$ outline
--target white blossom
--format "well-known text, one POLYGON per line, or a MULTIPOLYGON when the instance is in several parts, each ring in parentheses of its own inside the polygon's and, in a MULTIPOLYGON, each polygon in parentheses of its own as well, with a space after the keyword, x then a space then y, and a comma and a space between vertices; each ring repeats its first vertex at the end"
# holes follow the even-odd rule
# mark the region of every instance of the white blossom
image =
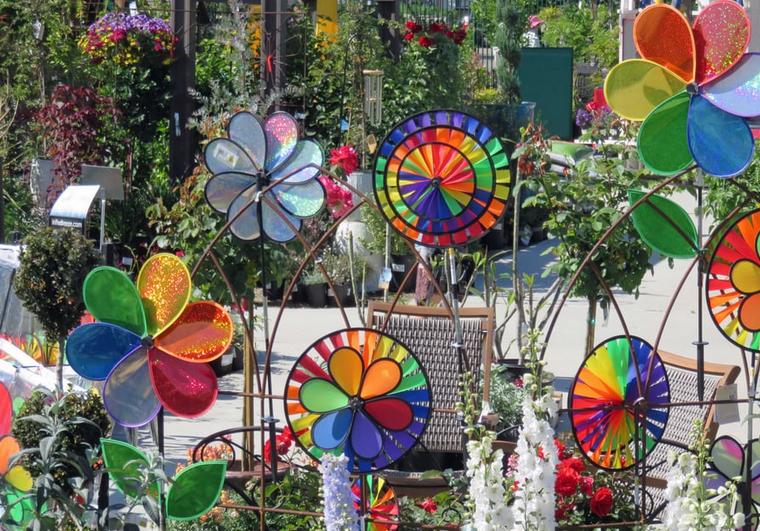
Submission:
POLYGON ((503 453, 500 449, 493 452, 492 444, 495 438, 493 432, 486 432, 478 439, 470 440, 467 445, 468 456, 467 463, 467 475, 470 479, 468 496, 473 507, 472 522, 474 528, 478 531, 496 531, 512 529, 514 524, 512 512, 505 499, 506 489, 505 480, 503 472, 503 453))
POLYGON ((327 531, 359 531, 358 514, 354 507, 351 490, 352 485, 348 469, 348 458, 344 455, 335 456, 327 453, 321 457, 319 469, 322 475, 322 490, 325 525, 327 531))

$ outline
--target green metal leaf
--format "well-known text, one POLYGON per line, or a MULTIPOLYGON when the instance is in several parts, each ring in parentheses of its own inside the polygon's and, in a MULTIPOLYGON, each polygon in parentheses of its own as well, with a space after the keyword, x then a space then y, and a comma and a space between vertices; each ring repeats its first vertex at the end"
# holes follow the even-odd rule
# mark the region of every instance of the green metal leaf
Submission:
MULTIPOLYGON (((692 258, 696 256, 697 240, 697 232, 694 224, 687 212, 677 204, 666 198, 656 195, 652 195, 634 211, 631 216, 632 221, 643 241, 655 251, 666 257, 677 258, 692 258)), ((645 193, 639 190, 628 190, 629 203, 632 205, 643 197, 645 193)))
MULTIPOLYGON (((107 471, 119 490, 126 496, 130 498, 135 498, 143 494, 140 490, 140 465, 149 466, 148 458, 141 450, 127 443, 113 439, 101 438, 101 445, 103 458, 107 471)), ((154 484, 149 493, 155 497, 158 492, 158 485, 154 484)))
POLYGON ((227 461, 208 461, 193 464, 184 469, 175 477, 174 482, 169 490, 166 501, 166 510, 168 518, 178 520, 193 520, 208 512, 216 503, 223 488, 227 465, 227 461))

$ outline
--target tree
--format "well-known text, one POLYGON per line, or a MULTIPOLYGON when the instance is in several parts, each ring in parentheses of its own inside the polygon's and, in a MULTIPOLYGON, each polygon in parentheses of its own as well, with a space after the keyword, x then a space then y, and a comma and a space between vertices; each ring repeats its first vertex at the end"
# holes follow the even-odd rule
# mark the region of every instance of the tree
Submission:
POLYGON ((24 244, 14 282, 14 287, 17 295, 27 309, 35 314, 40 321, 45 331, 47 342, 58 341, 60 353, 57 364, 57 383, 59 392, 63 390, 63 341, 71 329, 79 323, 85 310, 82 294, 83 281, 88 272, 99 263, 100 257, 90 240, 72 229, 55 229, 47 227, 32 234, 24 240, 24 244))

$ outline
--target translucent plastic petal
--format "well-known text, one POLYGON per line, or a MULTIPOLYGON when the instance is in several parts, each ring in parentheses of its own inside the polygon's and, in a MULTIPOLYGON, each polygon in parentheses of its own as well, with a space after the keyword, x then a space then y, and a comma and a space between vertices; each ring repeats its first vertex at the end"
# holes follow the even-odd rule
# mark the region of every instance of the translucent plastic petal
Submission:
POLYGON ((270 182, 276 182, 282 178, 286 178, 284 182, 291 184, 302 183, 315 178, 320 174, 320 167, 324 162, 324 154, 320 145, 314 141, 309 139, 298 141, 292 154, 285 163, 270 175, 270 182))
POLYGON ((5 436, 0 439, 0 476, 5 475, 9 469, 9 464, 11 457, 20 452, 20 446, 17 440, 10 436, 5 436))
POLYGON ((104 380, 114 368, 118 362, 140 345, 140 337, 124 328, 106 323, 90 323, 78 327, 69 336, 65 344, 66 358, 76 373, 89 380, 104 380))
POLYGON ((207 412, 215 403, 218 392, 216 375, 210 365, 199 363, 190 363, 165 353, 153 347, 148 353, 150 372, 150 379, 156 395, 164 407, 173 414, 187 418, 192 418, 200 416, 207 412))
POLYGON ((267 148, 266 157, 266 171, 271 172, 275 170, 289 158, 293 153, 298 140, 298 125, 296 121, 290 114, 283 112, 275 112, 267 117, 264 124, 264 128, 266 133, 266 144, 267 148))
POLYGON ((664 175, 672 175, 687 168, 693 161, 687 139, 686 125, 689 112, 689 95, 685 92, 681 92, 662 103, 651 112, 640 128, 637 141, 640 158, 646 167, 655 174, 664 175))
POLYGON ((103 391, 104 404, 107 410, 117 423, 127 427, 138 427, 148 424, 157 414, 161 405, 155 395, 150 381, 147 352, 144 346, 136 349, 121 361, 116 366, 107 378, 103 391))
POLYGON ((141 268, 137 281, 137 287, 145 309, 149 335, 155 336, 172 324, 181 314, 189 300, 191 292, 191 281, 189 271, 180 258, 175 255, 166 253, 160 253, 150 257, 141 268))
POLYGON ((750 21, 743 7, 733 0, 720 0, 710 4, 703 9, 695 20, 693 30, 696 49, 696 79, 697 83, 703 83, 719 76, 731 68, 742 56, 747 49, 750 39, 750 21))
POLYGON ((301 218, 307 218, 312 217, 319 213, 325 204, 326 193, 321 184, 316 179, 305 183, 294 185, 287 185, 283 184, 274 186, 271 191, 277 201, 288 213, 301 218))
POLYGON ((265 164, 266 154, 266 140, 263 126, 258 118, 250 112, 243 111, 237 113, 230 119, 227 130, 229 138, 235 142, 245 150, 256 168, 263 170, 265 164))
POLYGON ((221 213, 227 213, 232 201, 244 190, 256 184, 255 178, 250 175, 235 173, 223 173, 212 177, 208 180, 205 189, 205 195, 207 203, 215 210, 221 213))
MULTIPOLYGON (((10 507, 9 513, 10 517, 16 523, 16 527, 9 526, 9 531, 14 531, 28 528, 29 524, 33 521, 36 507, 32 497, 27 497, 21 492, 12 489, 8 489, 5 494, 5 498, 8 507, 10 507)), ((43 511, 47 511, 47 504, 43 504, 43 511)))
POLYGON ((710 453, 714 467, 726 477, 731 478, 742 474, 744 455, 744 450, 743 446, 730 436, 722 436, 715 440, 711 448, 710 453))
POLYGON ((754 152, 754 141, 749 127, 744 119, 722 111, 700 96, 694 96, 691 101, 688 117, 688 143, 694 159, 702 170, 709 174, 719 177, 731 177, 742 173, 751 163, 754 152))
POLYGON ((347 407, 349 403, 349 397, 335 384, 326 380, 315 378, 304 383, 299 390, 299 396, 301 403, 309 412, 318 413, 323 413, 333 411, 347 407))
POLYGON ((678 10, 667 4, 653 4, 642 11, 637 17, 634 24, 634 40, 637 49, 642 58, 655 62, 667 68, 686 82, 693 82, 695 73, 695 45, 693 35, 688 21, 678 10))
MULTIPOLYGON (((135 498, 140 492, 138 474, 141 463, 146 469, 149 463, 147 456, 138 448, 122 441, 102 437, 100 441, 104 463, 111 479, 122 493, 129 498, 135 498)), ((155 493, 159 492, 157 482, 154 486, 155 493)))
POLYGON ((24 492, 30 491, 33 485, 33 480, 31 474, 26 469, 21 466, 13 466, 4 477, 6 482, 19 491, 24 492))
POLYGON ((328 366, 330 375, 343 392, 350 396, 356 396, 359 392, 361 386, 364 367, 362 359, 359 353, 352 348, 346 347, 336 349, 330 357, 328 366))
POLYGON ((366 459, 373 459, 379 454, 382 448, 382 435, 377 427, 362 410, 356 412, 351 430, 351 445, 355 453, 359 456, 366 459))
MULTIPOLYGON (((681 206, 667 198, 656 195, 648 197, 646 202, 638 206, 631 216, 634 226, 644 242, 655 251, 664 256, 674 258, 691 258, 696 256, 697 242, 697 231, 691 218, 681 206)), ((632 206, 646 194, 640 190, 628 190, 629 202, 632 206)))
POLYGON ((729 113, 746 118, 760 116, 760 53, 750 53, 743 56, 732 70, 718 79, 705 85, 701 90, 702 96, 719 108, 729 113))
POLYGON ((216 503, 221 493, 224 483, 227 465, 227 461, 206 461, 192 464, 184 469, 174 478, 174 482, 168 492, 166 502, 166 514, 169 519, 178 520, 194 520, 209 511, 216 503))
POLYGON ((354 415, 349 408, 344 408, 321 416, 313 425, 311 433, 314 445, 323 450, 330 450, 339 447, 346 439, 351 427, 354 415))
POLYGON ((291 215, 282 208, 277 207, 272 195, 267 200, 262 202, 262 224, 264 234, 271 240, 280 243, 285 243, 295 238, 295 232, 292 226, 296 230, 300 230, 301 224, 301 220, 291 215))
POLYGON ((228 221, 234 220, 229 228, 233 235, 242 240, 251 241, 258 239, 260 236, 260 229, 258 219, 258 205, 251 202, 256 193, 256 187, 250 187, 242 192, 232 203, 228 211, 228 221), (243 210, 243 214, 238 214, 243 210))
POLYGON ((632 120, 643 120, 655 107, 668 98, 683 90, 686 82, 655 62, 639 59, 632 59, 622 62, 612 68, 605 81, 604 91, 606 100, 613 111, 622 117, 632 120))
POLYGON ((164 351, 186 361, 198 363, 206 363, 216 359, 226 352, 230 345, 233 333, 233 322, 225 309, 216 303, 207 301, 193 302, 188 305, 178 319, 155 339, 155 345, 164 351))
POLYGON ((124 272, 112 267, 104 266, 93 269, 86 277, 83 288, 83 296, 85 305, 94 318, 98 320, 120 326, 142 337, 146 332, 146 319, 137 289, 131 279, 124 272))
POLYGON ((735 289, 744 294, 754 294, 760 292, 760 265, 751 260, 745 259, 740 259, 734 263, 730 270, 730 279, 735 289))
POLYGON ((231 140, 226 138, 217 138, 210 141, 204 149, 204 158, 206 166, 212 174, 216 174, 228 172, 239 172, 253 174, 257 174, 257 169, 253 162, 243 147, 231 140))
POLYGON ((0 384, 0 437, 9 434, 11 430, 13 414, 13 401, 5 385, 0 384))
POLYGON ((390 392, 397 387, 401 380, 402 373, 400 365, 395 361, 389 358, 382 358, 373 362, 366 370, 360 394, 361 398, 366 399, 384 395, 390 392))

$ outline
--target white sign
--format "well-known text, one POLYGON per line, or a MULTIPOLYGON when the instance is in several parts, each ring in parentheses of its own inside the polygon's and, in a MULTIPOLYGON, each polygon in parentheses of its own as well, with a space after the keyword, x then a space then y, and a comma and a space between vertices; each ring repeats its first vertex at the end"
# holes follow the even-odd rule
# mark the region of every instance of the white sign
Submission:
POLYGON ((70 227, 83 228, 91 205, 100 190, 100 186, 96 185, 71 185, 63 191, 51 209, 50 214, 50 225, 58 227, 70 227))

